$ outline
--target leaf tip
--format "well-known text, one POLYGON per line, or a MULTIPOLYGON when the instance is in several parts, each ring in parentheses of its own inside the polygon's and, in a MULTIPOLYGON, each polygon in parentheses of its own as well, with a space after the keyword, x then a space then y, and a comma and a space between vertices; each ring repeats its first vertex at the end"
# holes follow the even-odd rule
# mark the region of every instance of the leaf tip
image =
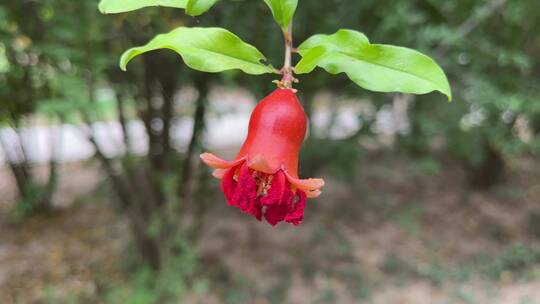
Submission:
POLYGON ((127 72, 127 62, 123 62, 122 59, 119 64, 120 69, 125 72, 126 70, 127 72))
POLYGON ((453 99, 451 86, 450 85, 447 80, 446 85, 446 86, 443 91, 442 89, 440 92, 447 96, 448 100, 448 102, 452 102, 453 99))
POLYGON ((120 69, 125 72, 126 70, 127 72, 127 65, 133 56, 131 56, 131 50, 127 50, 127 51, 123 53, 120 59, 119 64, 120 69))
POLYGON ((106 10, 104 5, 102 0, 98 5, 98 9, 101 14, 108 14, 107 10, 106 10))

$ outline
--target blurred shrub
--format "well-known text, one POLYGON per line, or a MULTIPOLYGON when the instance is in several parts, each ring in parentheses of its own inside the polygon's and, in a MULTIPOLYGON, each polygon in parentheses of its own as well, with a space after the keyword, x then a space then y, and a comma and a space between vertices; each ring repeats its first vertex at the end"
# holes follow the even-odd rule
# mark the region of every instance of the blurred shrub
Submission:
POLYGON ((340 140, 336 140, 325 138, 319 138, 313 137, 306 141, 303 147, 300 167, 302 176, 316 176, 322 170, 327 173, 349 183, 354 183, 357 170, 357 164, 360 156, 360 152, 356 138, 340 140))
POLYGON ((196 254, 193 248, 181 238, 177 237, 175 242, 181 243, 175 248, 181 248, 180 253, 176 256, 169 256, 163 263, 163 269, 157 272, 147 265, 142 267, 137 263, 130 266, 131 271, 127 272, 128 278, 126 282, 116 285, 108 286, 105 299, 107 303, 120 303, 141 304, 164 303, 177 303, 190 292, 205 292, 205 281, 194 277, 195 272, 198 264, 196 254))
POLYGON ((532 266, 540 264, 540 250, 537 248, 529 247, 522 244, 515 244, 507 247, 502 251, 500 255, 493 258, 485 257, 479 259, 476 263, 476 268, 486 277, 493 280, 500 280, 505 279, 504 276, 508 275, 512 276, 513 273, 525 272, 531 269, 532 266))

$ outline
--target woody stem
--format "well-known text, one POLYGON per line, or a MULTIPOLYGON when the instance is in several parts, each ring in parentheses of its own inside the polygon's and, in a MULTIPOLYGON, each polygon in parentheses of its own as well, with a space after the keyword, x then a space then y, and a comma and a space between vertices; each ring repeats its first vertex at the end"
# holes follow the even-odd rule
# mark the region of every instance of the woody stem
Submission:
POLYGON ((292 67, 292 53, 293 49, 292 28, 292 19, 287 29, 283 31, 284 36, 285 46, 285 54, 284 65, 282 70, 283 74, 282 83, 285 88, 292 88, 292 83, 294 79, 292 67))

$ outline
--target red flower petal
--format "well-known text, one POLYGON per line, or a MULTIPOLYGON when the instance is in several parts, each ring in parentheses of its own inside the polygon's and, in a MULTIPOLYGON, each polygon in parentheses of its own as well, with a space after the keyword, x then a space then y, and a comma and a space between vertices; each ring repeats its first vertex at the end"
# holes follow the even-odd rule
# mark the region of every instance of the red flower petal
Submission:
POLYGON ((245 162, 240 168, 238 175, 238 180, 237 185, 232 198, 232 205, 242 210, 243 212, 251 214, 257 217, 261 208, 257 196, 257 185, 252 173, 245 162))
POLYGON ((291 223, 296 226, 301 224, 304 218, 304 211, 306 204, 306 193, 301 190, 297 190, 296 195, 297 201, 291 209, 292 209, 290 213, 285 216, 285 221, 289 223, 291 223))
POLYGON ((287 204, 276 204, 278 205, 274 205, 268 206, 265 212, 265 217, 268 223, 274 226, 285 219, 289 209, 287 204))
POLYGON ((233 167, 233 168, 227 170, 224 176, 223 175, 221 186, 222 186, 222 190, 224 194, 228 204, 234 206, 233 199, 234 194, 237 187, 237 183, 234 179, 234 176, 237 169, 237 167, 233 167))
POLYGON ((204 153, 200 155, 201 160, 206 164, 211 167, 215 169, 228 169, 238 165, 245 159, 241 158, 231 161, 224 160, 213 154, 209 153, 204 153))
POLYGON ((262 206, 259 199, 257 199, 251 206, 248 212, 248 213, 252 215, 259 221, 263 220, 262 219, 263 214, 262 211, 262 206))
POLYGON ((267 222, 274 226, 280 222, 285 220, 286 216, 290 213, 293 202, 294 197, 294 193, 290 189, 289 184, 285 188, 285 194, 278 203, 267 206, 266 210, 265 215, 267 222))
POLYGON ((325 183, 323 179, 318 178, 300 179, 292 175, 288 172, 284 172, 289 182, 296 187, 305 191, 312 191, 319 190, 323 187, 325 183))

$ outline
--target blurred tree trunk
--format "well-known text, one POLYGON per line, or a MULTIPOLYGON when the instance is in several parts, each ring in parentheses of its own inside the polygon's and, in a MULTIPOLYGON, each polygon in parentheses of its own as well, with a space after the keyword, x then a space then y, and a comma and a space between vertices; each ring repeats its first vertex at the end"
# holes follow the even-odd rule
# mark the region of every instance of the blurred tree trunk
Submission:
POLYGON ((162 80, 161 78, 161 94, 163 102, 161 113, 163 124, 163 128, 161 134, 162 147, 163 153, 162 162, 162 170, 166 172, 170 172, 172 168, 171 169, 172 159, 172 155, 174 152, 171 145, 171 135, 172 119, 174 115, 174 95, 177 89, 177 76, 172 76, 169 78, 166 74, 162 80))
MULTIPOLYGON (((95 136, 91 119, 87 112, 82 111, 81 115, 89 130, 86 133, 86 137, 93 146, 95 150, 95 154, 112 183, 112 187, 119 199, 120 206, 127 214, 136 244, 143 258, 154 270, 158 270, 161 266, 161 248, 159 240, 159 235, 153 235, 149 232, 149 228, 154 217, 159 211, 155 197, 152 197, 149 185, 139 178, 138 171, 131 168, 129 163, 121 162, 117 165, 113 160, 108 158, 104 153, 95 136)), ((87 76, 88 97, 90 104, 95 104, 94 87, 94 81, 91 70, 89 70, 87 76)), ((144 169, 142 174, 144 179, 145 174, 144 169)))
POLYGON ((149 54, 143 57, 144 67, 144 92, 145 106, 141 116, 149 137, 149 158, 153 168, 156 173, 165 173, 170 171, 173 151, 171 144, 171 133, 172 119, 174 115, 174 97, 179 85, 178 81, 180 67, 177 59, 161 54, 149 54))
MULTIPOLYGON (((142 257, 155 270, 159 270, 161 266, 161 260, 160 245, 156 238, 150 235, 148 227, 151 217, 139 208, 145 204, 139 201, 140 199, 136 190, 130 184, 122 173, 116 170, 112 160, 105 156, 90 127, 88 132, 85 133, 88 140, 95 148, 95 155, 101 163, 108 177, 111 181, 113 190, 119 198, 120 205, 127 214, 136 245, 138 247, 142 257)), ((83 112, 87 125, 89 121, 87 116, 83 112)))
POLYGON ((540 136, 540 114, 537 115, 532 117, 531 122, 531 128, 534 134, 538 136, 539 134, 540 136))
MULTIPOLYGON (((60 150, 62 146, 62 127, 61 123, 58 129, 57 129, 52 126, 50 128, 49 141, 50 149, 50 159, 48 165, 49 170, 48 174, 48 178, 40 194, 38 205, 36 212, 44 211, 48 211, 52 209, 53 200, 53 196, 58 186, 59 178, 58 170, 58 166, 60 161, 60 150)), ((60 122, 64 121, 60 116, 60 122)))
POLYGON ((17 148, 16 149, 8 143, 4 137, 0 132, 0 143, 4 152, 5 160, 9 167, 13 177, 14 177, 19 194, 20 199, 21 197, 22 199, 27 192, 27 188, 32 182, 32 178, 28 164, 25 159, 20 146, 22 142, 20 138, 18 133, 14 129, 14 134, 16 134, 17 140, 17 148))
MULTIPOLYGON (((19 130, 12 129, 15 136, 16 142, 12 142, 15 146, 9 144, 5 138, 0 133, 0 145, 4 151, 5 161, 9 167, 16 184, 19 196, 19 204, 30 204, 23 208, 24 212, 21 216, 28 216, 42 212, 50 211, 52 207, 52 198, 58 184, 58 163, 54 155, 51 152, 51 158, 48 164, 48 177, 46 183, 43 185, 36 184, 29 161, 29 159, 25 151, 24 142, 19 130), (32 198, 37 193, 37 196, 30 201, 25 201, 26 197, 32 198), (36 193, 32 193, 34 190, 36 193)), ((57 147, 51 142, 51 149, 57 147)))
POLYGON ((52 157, 48 165, 49 169, 47 181, 44 186, 43 191, 41 194, 39 204, 38 202, 38 207, 36 211, 48 211, 52 209, 53 200, 53 196, 55 192, 58 187, 59 176, 58 171, 58 162, 52 157))
POLYGON ((484 158, 481 163, 476 165, 473 165, 467 162, 464 163, 468 184, 473 190, 487 190, 501 181, 505 171, 505 162, 500 150, 494 147, 486 141, 482 145, 484 158))
MULTIPOLYGON (((415 157, 423 157, 428 151, 430 138, 425 133, 422 127, 422 120, 425 114, 430 112, 430 105, 423 99, 411 94, 409 101, 409 108, 407 114, 410 125, 410 132, 407 134, 397 134, 397 143, 399 147, 403 148, 406 152, 415 157)), ((397 98, 397 93, 394 98, 397 98)))
POLYGON ((178 191, 179 195, 182 199, 188 199, 191 195, 191 190, 194 168, 194 163, 196 152, 200 150, 201 142, 201 137, 205 127, 205 119, 208 100, 210 78, 206 76, 197 76, 195 79, 194 84, 199 94, 196 104, 192 133, 188 148, 182 162, 182 169, 178 191))
POLYGON ((131 150, 131 142, 127 123, 126 112, 125 98, 123 93, 119 92, 117 89, 115 93, 116 98, 116 102, 118 119, 122 132, 122 138, 126 153, 129 154, 131 150))
POLYGON ((140 116, 144 124, 148 137, 148 157, 153 169, 160 171, 162 168, 162 148, 159 136, 159 117, 155 108, 153 100, 154 96, 154 88, 155 84, 152 69, 153 71, 152 64, 145 64, 144 83, 144 103, 143 108, 140 112, 140 116))
MULTIPOLYGON (((20 94, 6 118, 9 123, 14 136, 12 142, 7 142, 7 140, 0 135, 0 143, 5 151, 6 160, 16 184, 19 195, 19 200, 15 209, 19 217, 29 216, 36 213, 50 210, 52 205, 52 196, 56 188, 57 180, 57 163, 53 159, 49 164, 49 175, 48 180, 44 186, 36 183, 30 162, 26 147, 25 138, 21 132, 22 126, 26 120, 35 113, 37 101, 40 97, 36 91, 33 76, 33 67, 29 65, 21 65, 22 73, 19 84, 21 87, 20 94)), ((15 50, 11 46, 6 49, 6 56, 9 62, 17 62, 15 50)), ((30 35, 39 38, 42 34, 40 30, 36 31, 29 30, 30 35)), ((33 6, 29 6, 30 12, 33 12, 33 6)))

